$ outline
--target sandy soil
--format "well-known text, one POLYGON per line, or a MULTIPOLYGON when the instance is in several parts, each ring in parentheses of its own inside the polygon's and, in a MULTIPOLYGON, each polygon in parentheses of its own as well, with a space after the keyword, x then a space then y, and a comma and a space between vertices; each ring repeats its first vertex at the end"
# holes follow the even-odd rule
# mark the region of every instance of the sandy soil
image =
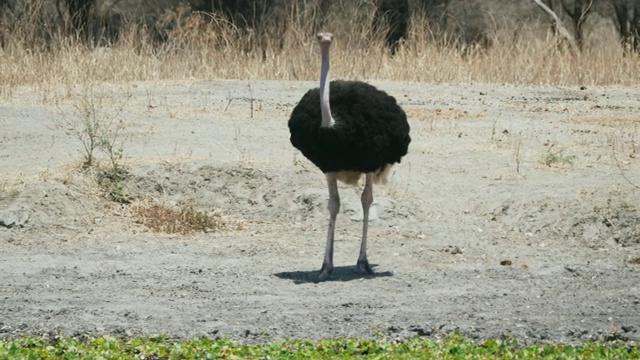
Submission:
POLYGON ((10 337, 20 333, 111 334, 126 336, 161 333, 176 337, 227 336, 247 343, 285 338, 377 337, 437 336, 457 330, 474 339, 510 335, 524 342, 579 342, 588 339, 640 338, 640 188, 640 90, 635 88, 573 88, 448 85, 375 82, 397 98, 410 117, 413 141, 406 159, 394 169, 389 186, 375 188, 368 254, 377 274, 364 279, 355 270, 362 223, 358 188, 340 187, 343 205, 338 221, 335 270, 331 282, 313 283, 322 262, 327 221, 327 193, 323 175, 290 146, 286 122, 294 104, 313 83, 297 82, 198 81, 111 84, 93 91, 102 101, 97 108, 106 117, 121 105, 128 140, 123 147, 130 175, 122 184, 122 193, 132 199, 191 205, 200 210, 220 209, 227 218, 244 224, 241 230, 180 236, 152 233, 132 220, 129 206, 108 200, 92 171, 80 171, 81 145, 66 129, 78 119, 77 107, 84 95, 81 88, 22 88, 0 96, 0 336, 10 337))

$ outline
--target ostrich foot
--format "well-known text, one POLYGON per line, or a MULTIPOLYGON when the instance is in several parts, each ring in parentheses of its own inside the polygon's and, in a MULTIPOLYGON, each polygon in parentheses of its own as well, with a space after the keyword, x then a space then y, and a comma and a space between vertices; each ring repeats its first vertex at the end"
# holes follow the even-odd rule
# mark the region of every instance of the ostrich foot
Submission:
POLYGON ((369 264, 367 260, 358 260, 357 264, 357 268, 359 271, 361 273, 365 275, 370 275, 374 273, 369 264))
POLYGON ((323 265, 320 271, 320 275, 318 277, 318 281, 321 282, 327 280, 333 269, 333 265, 331 264, 323 263, 323 265))

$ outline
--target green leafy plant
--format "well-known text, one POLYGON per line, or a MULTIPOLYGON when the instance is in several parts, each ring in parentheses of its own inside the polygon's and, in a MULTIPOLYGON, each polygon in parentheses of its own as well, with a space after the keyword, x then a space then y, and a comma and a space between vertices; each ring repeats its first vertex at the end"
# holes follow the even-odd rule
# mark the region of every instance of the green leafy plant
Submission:
POLYGON ((337 358, 360 359, 565 359, 634 359, 640 358, 640 347, 637 343, 615 341, 610 343, 588 342, 581 345, 545 344, 535 344, 524 347, 511 338, 493 339, 478 342, 464 338, 460 334, 456 333, 440 340, 416 337, 403 341, 391 341, 383 339, 360 340, 356 339, 336 339, 319 341, 289 340, 269 344, 251 345, 243 345, 227 339, 213 340, 208 338, 179 341, 172 341, 166 337, 157 337, 122 339, 110 336, 91 337, 84 340, 67 337, 56 337, 52 339, 24 337, 13 340, 0 340, 0 358, 41 359, 86 359, 90 358, 111 359, 213 359, 221 358, 242 359, 316 359, 337 358))
POLYGON ((574 155, 565 155, 562 150, 555 152, 549 150, 548 154, 547 154, 543 160, 543 164, 549 167, 556 165, 573 165, 573 160, 577 157, 574 155))

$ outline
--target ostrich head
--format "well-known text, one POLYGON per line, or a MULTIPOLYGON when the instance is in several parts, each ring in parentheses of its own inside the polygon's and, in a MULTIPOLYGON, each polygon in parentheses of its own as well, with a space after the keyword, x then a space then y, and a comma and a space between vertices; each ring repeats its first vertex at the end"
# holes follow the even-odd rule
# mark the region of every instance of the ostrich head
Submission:
POLYGON ((333 35, 331 33, 325 32, 321 32, 317 34, 317 39, 319 44, 321 48, 326 48, 330 47, 331 44, 333 39, 333 35))
POLYGON ((326 32, 321 32, 317 34, 317 39, 320 46, 322 62, 321 66, 320 87, 320 99, 322 119, 321 126, 324 127, 330 127, 334 124, 334 120, 331 115, 329 100, 329 87, 330 79, 329 72, 330 68, 329 51, 333 38, 333 34, 326 32))

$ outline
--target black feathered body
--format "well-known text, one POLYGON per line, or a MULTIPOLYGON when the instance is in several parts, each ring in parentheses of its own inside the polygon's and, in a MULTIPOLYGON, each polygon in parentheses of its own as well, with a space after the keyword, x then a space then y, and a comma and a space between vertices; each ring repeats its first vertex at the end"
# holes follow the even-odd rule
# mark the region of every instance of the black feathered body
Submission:
POLYGON ((357 81, 331 81, 330 86, 330 102, 331 114, 336 123, 331 127, 321 127, 321 112, 319 87, 307 92, 293 110, 288 123, 291 135, 290 139, 293 146, 299 150, 324 173, 346 171, 368 173, 381 171, 389 164, 399 163, 402 157, 407 154, 410 141, 409 126, 405 113, 393 97, 369 84, 357 81))

